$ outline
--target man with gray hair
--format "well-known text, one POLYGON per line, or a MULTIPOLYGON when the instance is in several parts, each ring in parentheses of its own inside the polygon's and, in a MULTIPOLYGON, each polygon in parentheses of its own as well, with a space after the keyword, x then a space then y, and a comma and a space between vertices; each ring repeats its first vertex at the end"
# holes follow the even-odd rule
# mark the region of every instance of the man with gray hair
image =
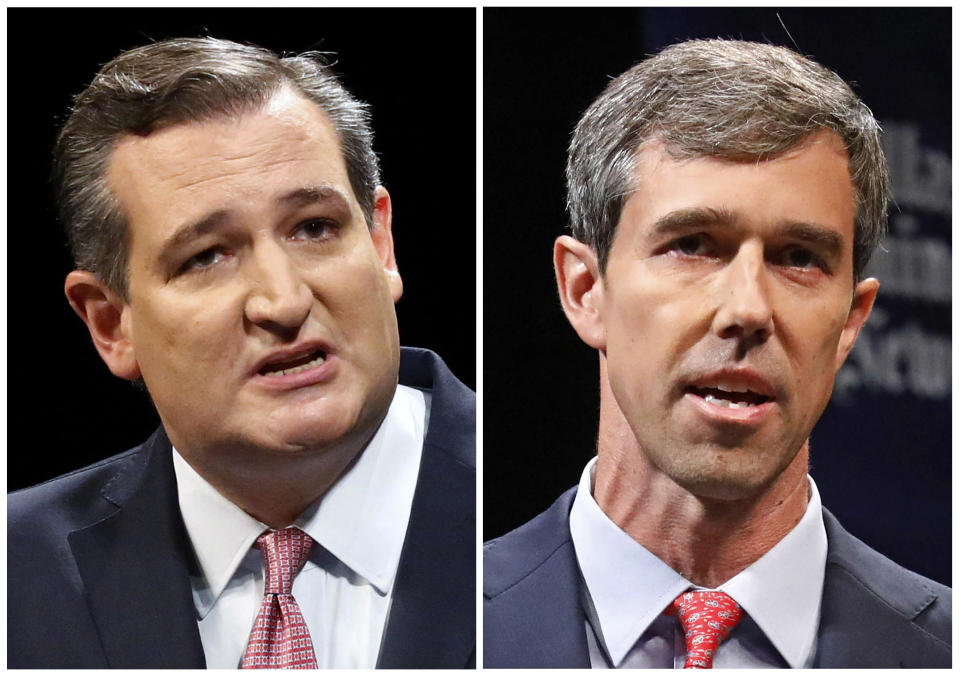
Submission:
POLYGON ((8 497, 8 666, 19 668, 281 668, 466 667, 474 665, 475 589, 475 397, 431 351, 399 347, 395 305, 403 289, 393 250, 391 197, 381 184, 366 107, 347 93, 317 53, 283 58, 257 47, 206 38, 167 40, 126 52, 104 66, 76 103, 56 142, 55 166, 60 208, 77 267, 66 278, 65 293, 111 373, 145 387, 160 417, 161 428, 138 448, 8 497))
POLYGON ((898 566, 847 533, 825 508, 809 471, 809 435, 829 400, 834 379, 870 313, 879 284, 862 273, 885 228, 887 169, 874 116, 835 73, 785 48, 738 41, 708 40, 677 44, 615 78, 579 120, 570 145, 567 172, 571 235, 556 238, 554 264, 562 309, 579 337, 599 354, 600 406, 597 456, 586 465, 579 483, 537 518, 484 547, 484 667, 704 668, 795 667, 950 667, 951 591, 898 566))

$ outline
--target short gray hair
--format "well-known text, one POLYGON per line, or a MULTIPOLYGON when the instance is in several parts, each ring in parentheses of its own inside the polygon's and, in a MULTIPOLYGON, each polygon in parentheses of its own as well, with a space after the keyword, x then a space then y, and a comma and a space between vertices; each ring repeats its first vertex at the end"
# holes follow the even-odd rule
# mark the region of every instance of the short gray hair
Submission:
POLYGON ((784 47, 742 41, 722 40, 694 40, 673 45, 615 78, 586 111, 576 126, 569 148, 567 171, 569 224, 575 238, 594 247, 603 273, 624 202, 642 179, 635 174, 638 149, 647 141, 660 140, 671 158, 714 157, 737 159, 771 158, 791 148, 819 129, 834 130, 846 145, 857 207, 854 230, 853 260, 854 278, 859 281, 872 253, 885 232, 888 191, 887 166, 880 139, 880 128, 872 113, 836 73, 784 47))
POLYGON ((89 270, 125 299, 127 295, 128 224, 123 210, 109 188, 106 175, 112 153, 118 141, 126 135, 145 135, 171 125, 239 115, 262 108, 283 87, 287 85, 323 109, 337 131, 351 186, 369 226, 372 222, 375 189, 380 183, 378 159, 372 149, 373 137, 366 105, 355 99, 342 87, 322 54, 313 52, 283 58, 263 48, 210 38, 181 38, 162 41, 124 52, 103 67, 88 87, 75 98, 72 112, 61 130, 54 149, 54 174, 61 220, 66 230, 77 268, 89 270))

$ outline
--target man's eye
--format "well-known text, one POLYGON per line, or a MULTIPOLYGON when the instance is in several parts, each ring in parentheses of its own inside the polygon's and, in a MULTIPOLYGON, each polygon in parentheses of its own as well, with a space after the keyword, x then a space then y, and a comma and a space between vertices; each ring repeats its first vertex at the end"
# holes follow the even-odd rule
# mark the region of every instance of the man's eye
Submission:
POLYGON ((183 273, 206 269, 220 262, 226 255, 220 248, 208 248, 189 258, 180 268, 179 273, 183 273))
POLYGON ((670 245, 670 249, 685 255, 692 256, 702 254, 705 244, 705 240, 703 236, 698 234, 692 234, 674 240, 670 245))
POLYGON ((821 259, 813 252, 805 248, 799 247, 787 249, 784 255, 784 263, 790 267, 803 269, 820 268, 824 268, 821 259))
POLYGON ((326 240, 335 234, 337 227, 336 223, 327 219, 311 219, 298 224, 293 233, 293 237, 306 240, 326 240))

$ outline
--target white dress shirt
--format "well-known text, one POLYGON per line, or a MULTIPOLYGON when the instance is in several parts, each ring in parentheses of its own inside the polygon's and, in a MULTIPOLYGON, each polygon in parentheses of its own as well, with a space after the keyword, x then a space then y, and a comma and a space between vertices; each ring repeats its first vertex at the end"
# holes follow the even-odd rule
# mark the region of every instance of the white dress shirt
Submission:
MULTIPOLYGON (((298 602, 310 632, 319 668, 375 668, 392 597, 393 585, 406 532, 419 469, 423 441, 429 415, 429 393, 399 385, 383 423, 351 469, 332 488, 293 523, 315 540, 308 560, 293 584, 292 593, 298 602)), ((174 450, 173 455, 181 511, 200 569, 191 579, 202 643, 208 668, 238 668, 265 591, 262 552, 253 546, 257 537, 269 528, 223 497, 174 450)))
MULTIPOLYGON (((686 646, 678 619, 663 614, 664 609, 692 584, 625 533, 600 509, 592 494, 596 457, 585 467, 569 519, 572 538, 585 586, 584 605, 587 620, 586 628, 592 668, 683 668, 686 646)), ((726 592, 740 604, 745 614, 728 639, 721 644, 714 658, 714 668, 811 667, 815 654, 827 549, 819 493, 810 476, 808 505, 800 522, 761 558, 716 589, 726 592)))

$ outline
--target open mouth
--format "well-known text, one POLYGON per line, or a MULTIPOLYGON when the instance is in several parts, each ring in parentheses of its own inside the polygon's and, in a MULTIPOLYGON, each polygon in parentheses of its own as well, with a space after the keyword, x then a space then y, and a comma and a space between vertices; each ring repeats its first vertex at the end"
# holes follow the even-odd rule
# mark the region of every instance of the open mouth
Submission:
POLYGON ((691 393, 703 399, 708 403, 720 407, 735 409, 746 408, 763 404, 772 400, 769 396, 749 390, 739 390, 729 387, 711 386, 707 387, 691 386, 686 389, 686 393, 691 393))
POLYGON ((266 376, 281 376, 294 374, 305 371, 323 364, 326 359, 326 353, 320 349, 287 359, 268 362, 257 372, 261 375, 266 376))

